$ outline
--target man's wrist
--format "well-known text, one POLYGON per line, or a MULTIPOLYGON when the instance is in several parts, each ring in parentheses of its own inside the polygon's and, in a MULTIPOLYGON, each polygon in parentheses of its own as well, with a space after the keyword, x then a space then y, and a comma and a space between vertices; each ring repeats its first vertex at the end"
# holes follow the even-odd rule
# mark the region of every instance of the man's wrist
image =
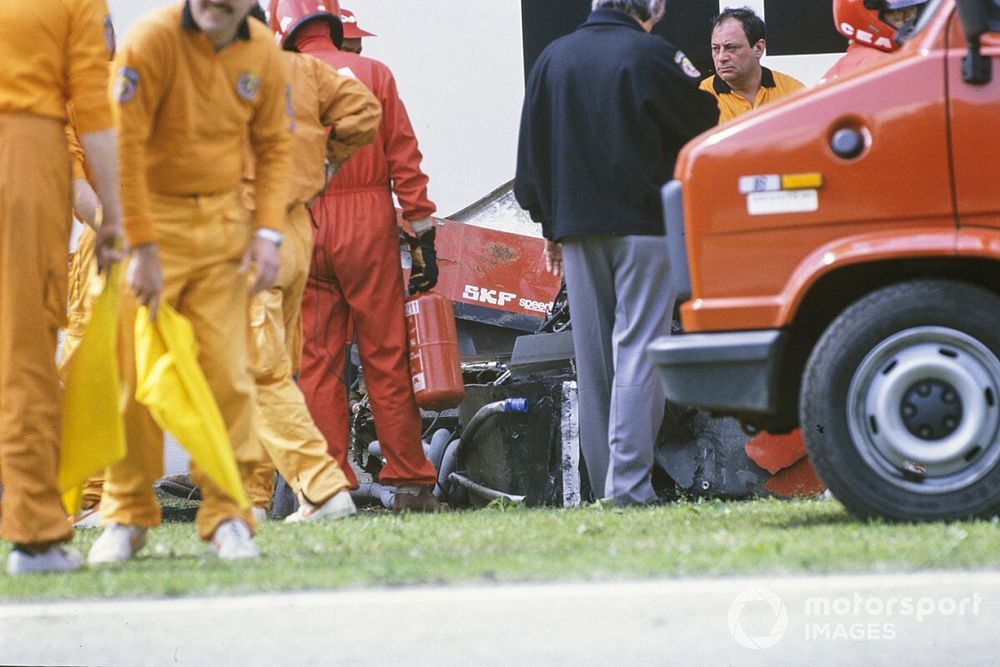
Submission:
POLYGON ((255 234, 256 238, 267 241, 280 248, 283 240, 283 235, 275 229, 267 227, 260 227, 256 229, 255 234))

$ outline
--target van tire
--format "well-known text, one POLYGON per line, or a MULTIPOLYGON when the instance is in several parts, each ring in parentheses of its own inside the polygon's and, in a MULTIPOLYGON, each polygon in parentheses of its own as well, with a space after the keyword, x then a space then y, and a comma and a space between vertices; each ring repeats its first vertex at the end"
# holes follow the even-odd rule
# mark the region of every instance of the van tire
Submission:
POLYGON ((800 398, 800 417, 808 454, 819 475, 837 499, 857 516, 902 521, 934 521, 996 516, 1000 508, 1000 296, 980 286, 947 279, 909 281, 882 288, 858 300, 841 313, 824 332, 806 364, 800 398))

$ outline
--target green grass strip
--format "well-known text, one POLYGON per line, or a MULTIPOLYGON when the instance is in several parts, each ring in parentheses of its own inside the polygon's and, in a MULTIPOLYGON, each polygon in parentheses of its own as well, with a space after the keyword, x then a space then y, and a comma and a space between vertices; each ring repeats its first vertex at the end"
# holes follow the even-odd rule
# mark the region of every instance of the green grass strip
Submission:
MULTIPOLYGON (((916 570, 996 568, 1000 551, 1000 534, 995 521, 910 525, 857 521, 835 501, 794 501, 763 500, 750 502, 682 502, 656 507, 619 510, 595 505, 574 510, 502 508, 428 515, 399 516, 367 511, 346 521, 292 525, 270 522, 262 526, 256 539, 264 555, 260 561, 225 563, 216 560, 208 545, 195 538, 193 524, 166 524, 151 532, 146 548, 126 566, 84 570, 75 574, 14 577, 0 575, 0 601, 161 597, 339 589, 397 585, 551 581, 599 581, 666 577, 839 572, 899 572, 916 570)), ((100 531, 79 529, 73 545, 85 554, 100 531)))

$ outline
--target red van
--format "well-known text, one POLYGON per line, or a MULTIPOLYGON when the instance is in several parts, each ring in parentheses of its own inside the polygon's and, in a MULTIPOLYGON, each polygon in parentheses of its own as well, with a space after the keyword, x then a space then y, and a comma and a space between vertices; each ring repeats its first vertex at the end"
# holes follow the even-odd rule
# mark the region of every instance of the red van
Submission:
POLYGON ((657 340, 649 350, 661 370, 670 400, 740 417, 747 428, 785 433, 801 425, 810 460, 835 496, 856 515, 901 520, 943 520, 1000 514, 1000 71, 990 71, 1000 52, 1000 7, 997 0, 930 0, 903 48, 884 63, 822 85, 697 138, 685 148, 663 196, 668 237, 685 240, 672 245, 672 287, 679 290, 684 334, 657 340))

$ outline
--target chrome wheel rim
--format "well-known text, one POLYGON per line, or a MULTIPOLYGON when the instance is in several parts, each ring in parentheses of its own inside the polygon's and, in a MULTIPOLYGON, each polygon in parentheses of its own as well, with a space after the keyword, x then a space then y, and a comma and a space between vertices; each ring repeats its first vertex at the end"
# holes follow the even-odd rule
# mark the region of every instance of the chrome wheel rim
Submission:
POLYGON ((849 385, 847 400, 848 423, 854 445, 871 468, 881 477, 897 486, 922 493, 942 493, 966 487, 985 476, 1000 461, 1000 386, 1000 359, 980 341, 956 329, 928 326, 904 330, 882 341, 864 357, 849 385))

